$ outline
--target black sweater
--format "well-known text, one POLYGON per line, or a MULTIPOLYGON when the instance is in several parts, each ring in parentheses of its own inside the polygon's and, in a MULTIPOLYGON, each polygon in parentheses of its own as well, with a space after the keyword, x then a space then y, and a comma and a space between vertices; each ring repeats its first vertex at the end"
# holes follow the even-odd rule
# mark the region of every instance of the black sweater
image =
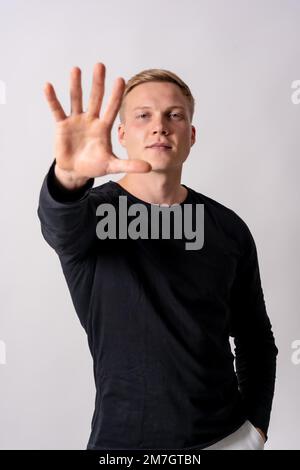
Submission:
POLYGON ((107 202, 118 208, 118 196, 127 196, 128 205, 143 202, 148 208, 152 205, 142 201, 126 191, 113 180, 93 188, 94 178, 79 190, 69 191, 60 185, 54 174, 54 160, 44 180, 40 194, 38 211, 43 237, 58 255, 77 315, 86 333, 93 361, 96 392, 95 407, 87 449, 201 449, 214 443, 233 432, 248 419, 267 434, 274 392, 277 349, 266 309, 260 278, 256 247, 248 226, 235 212, 216 201, 186 186, 188 194, 185 204, 204 204, 204 246, 198 250, 185 250, 186 239, 98 239, 95 228, 100 219, 96 214, 97 205, 107 202), (229 336, 234 337, 235 355, 231 351, 229 336))

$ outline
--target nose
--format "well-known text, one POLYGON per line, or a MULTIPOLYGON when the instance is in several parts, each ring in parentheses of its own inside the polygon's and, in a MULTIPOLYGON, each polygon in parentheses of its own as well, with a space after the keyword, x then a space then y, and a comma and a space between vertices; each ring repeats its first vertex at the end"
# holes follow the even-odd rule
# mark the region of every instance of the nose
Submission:
POLYGON ((168 135, 169 131, 164 120, 162 119, 157 119, 153 127, 153 134, 157 134, 157 133, 165 135, 168 135))
POLYGON ((162 127, 158 127, 160 128, 156 128, 153 132, 154 136, 155 135, 158 133, 164 135, 168 135, 169 131, 166 129, 162 127))

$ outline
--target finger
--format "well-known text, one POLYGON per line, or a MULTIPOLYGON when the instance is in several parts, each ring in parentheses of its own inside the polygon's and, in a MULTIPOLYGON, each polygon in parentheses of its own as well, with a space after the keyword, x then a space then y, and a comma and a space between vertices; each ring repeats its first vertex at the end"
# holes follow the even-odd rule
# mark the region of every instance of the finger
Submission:
POLYGON ((103 98, 104 92, 105 70, 105 66, 101 63, 97 63, 94 67, 93 74, 93 78, 91 91, 89 101, 87 113, 92 117, 99 117, 99 114, 103 98))
POLYGON ((111 96, 108 103, 106 110, 102 118, 102 120, 106 122, 111 129, 112 127, 118 112, 121 106, 123 96, 125 88, 125 81, 121 76, 115 80, 111 96))
POLYGON ((112 157, 109 161, 107 167, 107 174, 120 173, 146 173, 152 170, 151 164, 143 160, 136 160, 120 159, 116 157, 112 157))
POLYGON ((70 83, 70 87, 71 109, 71 114, 78 114, 82 113, 82 97, 81 76, 81 72, 80 68, 76 67, 75 67, 71 70, 70 83))
POLYGON ((58 99, 57 99, 55 91, 52 85, 52 84, 47 82, 44 87, 44 92, 50 108, 53 114, 56 121, 58 122, 63 120, 67 117, 58 99))

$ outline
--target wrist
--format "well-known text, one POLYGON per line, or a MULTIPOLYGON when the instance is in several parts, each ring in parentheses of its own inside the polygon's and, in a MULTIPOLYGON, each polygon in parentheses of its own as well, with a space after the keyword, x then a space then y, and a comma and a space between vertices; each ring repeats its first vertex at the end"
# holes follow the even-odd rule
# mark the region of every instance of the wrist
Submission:
POLYGON ((266 440, 266 435, 265 434, 260 428, 256 427, 257 430, 260 434, 264 440, 265 442, 266 440))
POLYGON ((86 184, 89 179, 90 178, 84 177, 79 177, 76 175, 71 171, 61 169, 56 163, 54 167, 54 173, 56 178, 61 185, 65 188, 69 190, 75 190, 80 188, 86 184))

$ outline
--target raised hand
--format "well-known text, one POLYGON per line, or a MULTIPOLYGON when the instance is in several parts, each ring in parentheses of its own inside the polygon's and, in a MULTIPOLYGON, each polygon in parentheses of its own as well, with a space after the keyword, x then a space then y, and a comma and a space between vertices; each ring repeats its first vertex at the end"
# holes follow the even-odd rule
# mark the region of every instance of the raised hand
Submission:
POLYGON ((44 88, 45 95, 56 122, 54 156, 56 160, 55 173, 60 182, 69 189, 81 187, 89 178, 103 176, 109 174, 126 172, 143 173, 151 171, 151 166, 148 162, 141 160, 120 159, 113 153, 111 139, 111 131, 116 117, 120 108, 125 87, 125 80, 120 77, 115 80, 111 96, 104 114, 99 117, 104 93, 105 67, 101 62, 94 65, 92 85, 87 112, 83 112, 82 105, 81 70, 77 67, 72 68, 70 79, 71 114, 67 117, 58 99, 53 86, 47 82, 44 88))

